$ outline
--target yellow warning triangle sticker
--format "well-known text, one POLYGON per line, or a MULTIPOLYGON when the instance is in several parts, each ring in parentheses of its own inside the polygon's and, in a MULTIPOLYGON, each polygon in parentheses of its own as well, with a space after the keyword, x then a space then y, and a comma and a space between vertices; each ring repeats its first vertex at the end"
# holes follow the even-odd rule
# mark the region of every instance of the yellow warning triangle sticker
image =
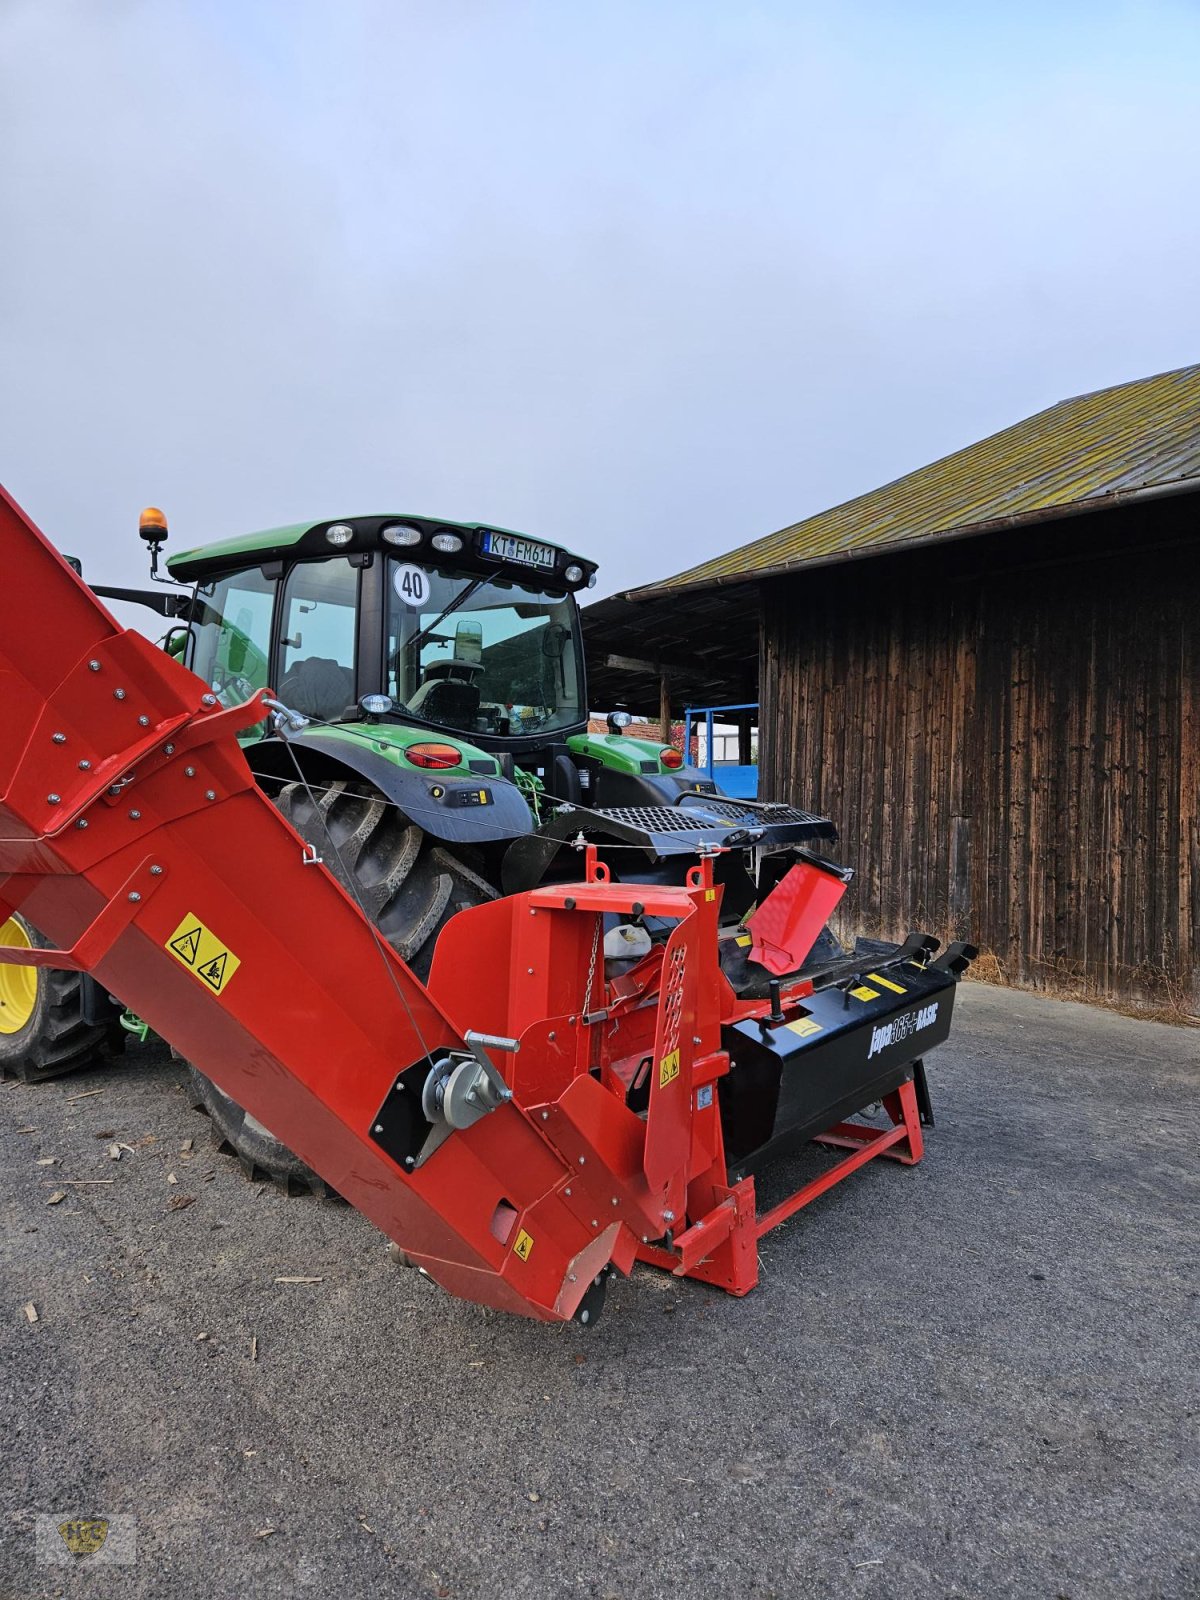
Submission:
POLYGON ((241 960, 212 931, 201 918, 189 913, 179 924, 166 942, 165 948, 200 981, 212 992, 220 995, 239 969, 241 960))
POLYGON ((201 936, 201 929, 199 925, 194 925, 191 929, 170 941, 169 948, 188 964, 194 966, 198 955, 201 936))
POLYGON ((219 993, 223 983, 229 952, 223 951, 198 969, 199 976, 219 993))

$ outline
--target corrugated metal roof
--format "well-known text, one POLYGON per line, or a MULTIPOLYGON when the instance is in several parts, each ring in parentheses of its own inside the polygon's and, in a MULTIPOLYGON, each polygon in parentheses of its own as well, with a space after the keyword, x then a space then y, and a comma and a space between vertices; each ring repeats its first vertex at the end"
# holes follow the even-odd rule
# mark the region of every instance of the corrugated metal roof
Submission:
POLYGON ((1012 522, 1029 523, 1080 510, 1100 509, 1108 499, 1139 491, 1166 493, 1194 478, 1200 489, 1200 364, 1065 400, 1000 432, 877 489, 672 577, 631 592, 638 597, 762 577, 793 567, 885 552, 921 540, 963 536, 1012 522))

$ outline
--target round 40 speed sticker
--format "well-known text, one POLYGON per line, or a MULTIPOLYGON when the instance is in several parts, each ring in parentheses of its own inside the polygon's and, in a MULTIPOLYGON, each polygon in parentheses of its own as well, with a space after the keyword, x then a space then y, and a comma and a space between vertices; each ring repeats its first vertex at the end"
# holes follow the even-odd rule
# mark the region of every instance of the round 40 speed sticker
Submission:
POLYGON ((392 581, 394 590, 401 603, 410 609, 419 610, 428 602, 431 592, 430 574, 423 568, 412 563, 397 563, 393 570, 392 581))

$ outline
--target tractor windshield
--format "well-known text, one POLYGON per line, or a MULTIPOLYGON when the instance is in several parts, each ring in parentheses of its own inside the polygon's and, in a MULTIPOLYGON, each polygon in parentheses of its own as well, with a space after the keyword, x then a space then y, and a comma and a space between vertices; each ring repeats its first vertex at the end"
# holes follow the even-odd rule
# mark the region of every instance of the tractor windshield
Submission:
POLYGON ((545 733, 578 725, 585 718, 576 609, 572 598, 547 593, 507 577, 475 575, 391 560, 388 586, 387 691, 399 709, 420 720, 472 733, 514 736, 545 733))

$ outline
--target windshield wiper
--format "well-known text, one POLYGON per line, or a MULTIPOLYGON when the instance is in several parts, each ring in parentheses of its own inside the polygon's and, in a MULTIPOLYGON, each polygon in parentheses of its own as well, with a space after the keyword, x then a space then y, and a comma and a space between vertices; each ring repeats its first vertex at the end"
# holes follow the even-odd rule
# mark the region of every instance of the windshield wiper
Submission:
POLYGON ((488 579, 488 575, 484 574, 476 577, 452 600, 438 617, 404 643, 404 650, 418 649, 441 624, 446 618, 462 606, 488 579))

